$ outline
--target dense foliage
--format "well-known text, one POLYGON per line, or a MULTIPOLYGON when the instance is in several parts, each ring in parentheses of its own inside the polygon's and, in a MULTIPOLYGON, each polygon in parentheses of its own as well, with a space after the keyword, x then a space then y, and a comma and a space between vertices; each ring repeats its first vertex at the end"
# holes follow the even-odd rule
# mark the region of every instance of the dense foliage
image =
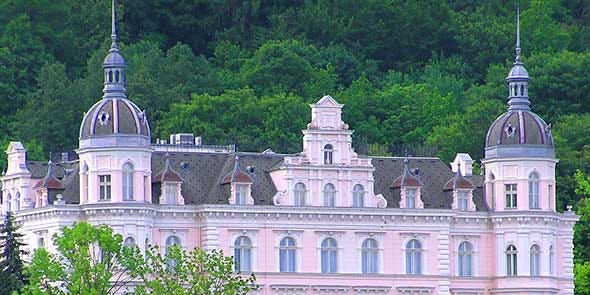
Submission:
MULTIPOLYGON (((295 152, 300 150, 301 134, 309 117, 308 104, 328 93, 346 105, 343 117, 355 132, 355 148, 362 153, 405 155, 437 155, 447 162, 458 152, 468 152, 476 159, 483 157, 483 145, 487 127, 505 108, 505 77, 513 60, 515 9, 513 2, 502 0, 479 1, 463 0, 441 1, 377 0, 301 0, 279 1, 255 0, 166 1, 162 0, 122 1, 118 2, 121 47, 129 66, 127 90, 131 98, 147 111, 155 138, 166 138, 171 132, 191 132, 204 136, 205 144, 236 144, 240 150, 259 151, 269 148, 279 152, 295 152)), ((110 1, 98 0, 0 0, 0 143, 3 147, 10 140, 24 140, 31 159, 41 159, 50 153, 76 148, 80 121, 84 113, 101 95, 102 80, 101 63, 109 44, 110 20, 110 1)), ((534 110, 553 125, 559 163, 557 173, 559 210, 578 203, 574 174, 577 169, 589 174, 590 77, 587 73, 590 63, 590 2, 583 0, 521 0, 520 4, 524 61, 532 77, 530 92, 534 110)))
POLYGON ((23 259, 27 252, 22 249, 25 245, 22 240, 23 236, 19 231, 19 229, 15 222, 14 216, 9 212, 5 217, 3 224, 0 227, 0 294, 11 294, 16 291, 19 291, 27 281, 27 277, 24 272, 24 264, 23 259))
POLYGON ((243 295, 255 288, 253 275, 245 278, 233 272, 233 258, 216 251, 209 253, 199 249, 186 253, 176 246, 167 249, 165 255, 161 255, 159 247, 148 247, 143 254, 136 245, 125 245, 121 235, 113 232, 112 228, 105 225, 93 226, 86 222, 81 222, 69 227, 63 227, 61 233, 54 236, 53 241, 57 249, 57 255, 51 253, 44 248, 37 248, 27 269, 30 274, 30 280, 22 289, 21 295, 92 295, 129 294, 142 295, 146 294, 161 295, 208 294, 215 295, 243 295))

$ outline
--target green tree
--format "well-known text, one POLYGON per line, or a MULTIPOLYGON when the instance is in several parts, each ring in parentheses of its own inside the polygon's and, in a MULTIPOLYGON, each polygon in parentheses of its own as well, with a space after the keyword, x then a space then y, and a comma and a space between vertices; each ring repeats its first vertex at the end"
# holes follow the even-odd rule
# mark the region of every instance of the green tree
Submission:
POLYGON ((209 252, 196 248, 189 252, 182 250, 177 246, 171 246, 166 249, 166 254, 162 255, 159 247, 151 247, 146 250, 145 258, 134 270, 141 279, 139 284, 132 293, 138 295, 167 295, 171 294, 178 295, 190 294, 207 295, 245 295, 251 290, 256 290, 254 273, 244 277, 234 272, 234 261, 233 257, 224 256, 222 252, 215 250, 209 252))
POLYGON ((0 247, 2 255, 0 258, 0 294, 10 294, 15 291, 19 291, 27 281, 27 277, 24 273, 24 269, 23 256, 28 253, 22 249, 26 244, 23 241, 23 234, 19 233, 12 212, 7 212, 3 225, 0 228, 0 247))
POLYGON ((62 233, 53 237, 59 255, 51 254, 44 248, 37 249, 28 268, 30 276, 30 282, 23 288, 22 295, 30 295, 48 294, 53 295, 77 294, 84 295, 103 295, 116 294, 129 284, 133 278, 128 272, 128 266, 138 259, 133 252, 123 250, 121 234, 115 234, 111 228, 105 225, 95 227, 85 222, 80 222, 71 227, 63 227, 62 233))
POLYGON ((575 192, 579 195, 584 197, 578 202, 576 212, 580 217, 574 228, 574 261, 575 265, 574 269, 575 277, 575 292, 579 295, 586 295, 590 294, 590 216, 590 177, 578 170, 575 174, 576 184, 575 192))

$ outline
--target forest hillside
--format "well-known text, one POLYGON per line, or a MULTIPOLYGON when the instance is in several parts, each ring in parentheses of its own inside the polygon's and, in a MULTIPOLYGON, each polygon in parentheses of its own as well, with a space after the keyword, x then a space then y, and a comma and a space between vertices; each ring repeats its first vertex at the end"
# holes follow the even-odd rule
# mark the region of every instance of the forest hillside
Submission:
MULTIPOLYGON (((433 155, 449 162, 457 152, 468 152, 475 160, 482 157, 486 131, 495 118, 506 109, 506 76, 514 59, 516 13, 514 1, 496 0, 483 1, 323 0, 213 0, 185 1, 153 0, 131 1, 122 0, 117 3, 120 47, 128 63, 127 89, 131 99, 147 111, 155 140, 176 132, 190 132, 203 137, 205 144, 236 144, 240 151, 262 151, 268 148, 287 154, 300 150, 301 133, 309 119, 309 104, 327 93, 345 105, 344 119, 354 131, 355 148, 358 152, 373 155, 433 155)), ((0 145, 5 146, 9 140, 22 140, 29 149, 29 159, 44 160, 51 153, 72 150, 77 146, 79 126, 84 112, 101 97, 102 79, 101 63, 110 43, 110 0, 0 0, 0 145)), ((571 205, 581 214, 590 210, 583 196, 590 194, 584 187, 590 165, 590 0, 521 0, 520 5, 523 60, 531 76, 530 93, 533 111, 552 124, 558 158, 557 183, 559 211, 571 205)), ((576 257, 578 264, 590 260, 589 226, 587 217, 582 229, 577 231, 576 257)), ((0 166, 6 165, 2 155, 0 166)))

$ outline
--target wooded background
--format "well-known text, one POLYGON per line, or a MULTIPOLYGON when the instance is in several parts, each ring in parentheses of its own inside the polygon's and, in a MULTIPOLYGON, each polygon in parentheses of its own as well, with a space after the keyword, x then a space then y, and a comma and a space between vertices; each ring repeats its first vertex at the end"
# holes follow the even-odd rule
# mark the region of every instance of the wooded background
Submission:
MULTIPOLYGON (((299 152, 301 148, 301 133, 310 118, 309 104, 328 93, 345 105, 343 118, 354 131, 355 148, 358 152, 373 155, 421 155, 438 156, 449 162, 457 152, 468 152, 475 159, 482 158, 486 132, 493 120, 506 109, 507 89, 505 79, 514 59, 516 9, 514 1, 488 0, 409 1, 397 0, 319 0, 251 1, 229 0, 189 1, 144 0, 140 1, 118 1, 119 43, 128 64, 127 86, 129 98, 146 109, 154 137, 166 139, 170 133, 191 132, 203 137, 205 144, 236 144, 240 151, 261 151, 267 148, 283 153, 299 152)), ((72 151, 77 145, 79 128, 84 112, 101 97, 102 77, 101 64, 110 44, 110 0, 0 0, 0 145, 5 147, 9 140, 25 141, 30 159, 45 160, 51 152, 72 151)), ((533 111, 552 124, 558 158, 557 179, 558 209, 578 204, 584 190, 575 190, 579 183, 574 176, 575 171, 590 172, 590 0, 522 0, 520 4, 523 60, 531 76, 530 93, 533 111)), ((2 155, 0 167, 7 165, 2 155)))

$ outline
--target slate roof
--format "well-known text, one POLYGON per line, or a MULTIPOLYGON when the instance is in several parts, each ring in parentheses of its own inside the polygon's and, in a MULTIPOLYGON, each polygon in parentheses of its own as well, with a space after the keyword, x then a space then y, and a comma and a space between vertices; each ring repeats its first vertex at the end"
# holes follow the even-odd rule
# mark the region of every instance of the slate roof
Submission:
MULTIPOLYGON (((277 191, 271 178, 269 172, 280 167, 286 155, 270 153, 192 153, 177 152, 169 154, 170 166, 184 181, 182 185, 182 194, 185 200, 185 204, 227 204, 229 198, 230 186, 224 183, 224 177, 234 172, 236 154, 239 156, 240 171, 249 177, 252 182, 252 192, 255 205, 273 205, 272 199, 277 191)), ((408 159, 407 166, 410 172, 422 183, 421 194, 425 208, 442 209, 451 209, 452 196, 449 192, 444 190, 447 182, 455 176, 449 167, 438 158, 417 157, 408 159)), ((388 207, 398 207, 400 198, 399 193, 399 188, 393 188, 392 184, 404 171, 404 157, 371 157, 375 172, 374 190, 376 194, 383 194, 388 202, 388 207)), ((78 161, 54 164, 54 175, 66 186, 63 195, 67 203, 79 203, 79 192, 78 161)), ((475 186, 474 195, 474 201, 478 211, 488 211, 483 195, 483 178, 477 175, 465 177, 475 186)), ((154 174, 165 169, 166 152, 153 152, 152 157, 152 170, 154 174)), ((28 167, 32 174, 34 179, 40 179, 44 177, 47 171, 47 163, 35 162, 29 162, 28 167)), ((158 201, 160 192, 156 182, 152 187, 153 200, 158 201)))
MULTIPOLYGON (((76 161, 57 163, 53 163, 53 175, 62 183, 65 188, 62 194, 66 203, 69 204, 79 204, 79 164, 77 160, 76 161)), ((44 178, 47 176, 48 166, 47 162, 28 161, 27 166, 28 169, 31 173, 32 183, 40 182, 44 178)), ((49 204, 53 203, 55 196, 50 194, 49 204)))

